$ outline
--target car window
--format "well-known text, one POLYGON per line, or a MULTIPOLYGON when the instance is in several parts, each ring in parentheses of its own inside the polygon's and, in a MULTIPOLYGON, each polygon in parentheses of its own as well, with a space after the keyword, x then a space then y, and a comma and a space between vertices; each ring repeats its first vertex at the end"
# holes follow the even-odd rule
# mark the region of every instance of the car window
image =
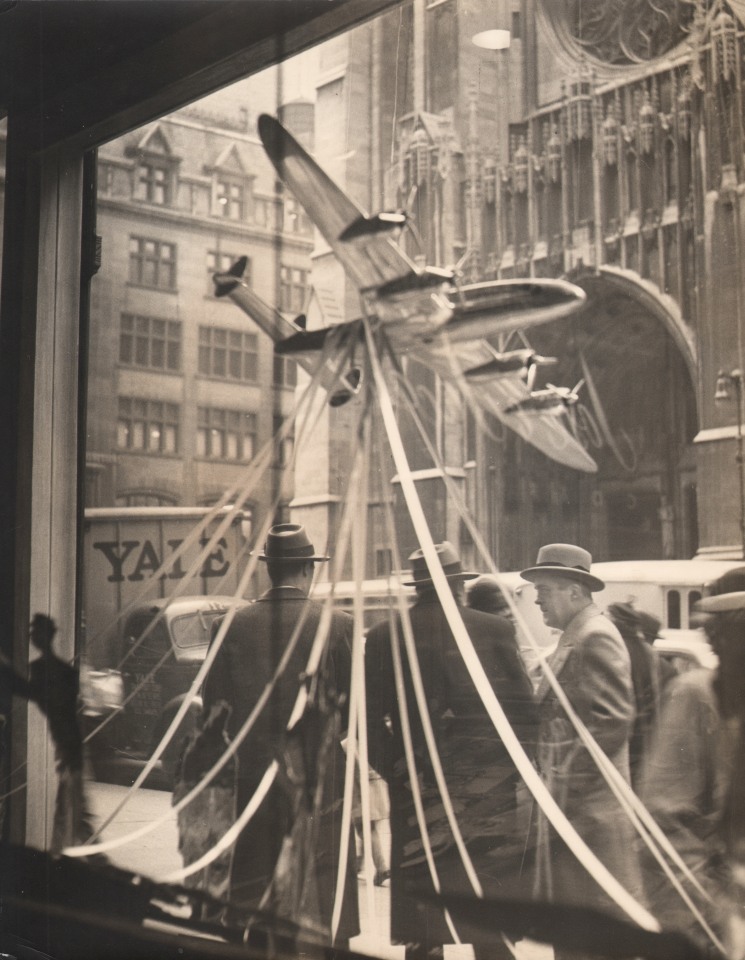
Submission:
POLYGON ((225 613, 224 609, 196 611, 176 617, 171 622, 171 630, 174 644, 180 649, 188 649, 208 645, 210 640, 212 624, 217 619, 221 618, 225 613))

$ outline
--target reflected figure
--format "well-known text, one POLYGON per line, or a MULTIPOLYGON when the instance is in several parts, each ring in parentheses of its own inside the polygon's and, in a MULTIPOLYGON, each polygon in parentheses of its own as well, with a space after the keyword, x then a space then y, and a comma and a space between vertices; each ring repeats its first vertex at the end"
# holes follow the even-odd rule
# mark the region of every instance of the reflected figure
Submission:
POLYGON ((82 844, 92 836, 90 817, 85 800, 83 774, 83 742, 78 720, 79 674, 75 668, 54 654, 52 647, 57 628, 55 622, 46 614, 36 613, 32 619, 29 634, 32 644, 41 655, 30 664, 28 680, 22 677, 14 671, 9 661, 4 656, 0 661, 0 680, 9 685, 13 693, 34 702, 46 716, 54 745, 58 784, 50 849, 51 853, 59 853, 67 846, 82 844))
POLYGON ((510 609, 504 594, 495 577, 485 574, 476 578, 467 591, 467 605, 473 609, 510 618, 510 609))
POLYGON ((630 654, 632 681, 636 712, 629 744, 629 755, 631 782, 633 787, 637 789, 641 763, 649 747, 658 716, 660 700, 658 657, 653 649, 643 638, 639 613, 628 603, 613 603, 608 608, 608 616, 618 629, 630 654))
MULTIPOLYGON (((727 930, 727 903, 731 904, 730 922, 740 926, 740 939, 745 933, 740 907, 745 898, 745 883, 737 888, 735 865, 745 866, 745 783, 745 759, 742 735, 745 710, 745 566, 726 573, 708 588, 709 595, 700 601, 697 608, 705 615, 704 630, 721 663, 715 672, 704 668, 687 671, 671 680, 650 754, 643 766, 641 794, 645 804, 712 899, 712 903, 696 902, 719 936, 727 930)), ((648 863, 645 878, 652 908, 663 924, 683 930, 704 946, 711 946, 701 928, 654 863, 648 863)), ((727 955, 738 956, 736 949, 727 955)))
MULTIPOLYGON (((370 829, 371 853, 374 869, 373 883, 377 886, 384 886, 390 878, 389 860, 390 834, 389 824, 390 808, 387 784, 380 774, 371 767, 368 767, 368 779, 370 814, 370 829)), ((365 880, 364 867, 364 853, 362 808, 359 783, 355 778, 353 815, 356 837, 356 846, 358 853, 358 876, 365 880)))
MULTIPOLYGON (((212 781, 178 813, 179 849, 185 865, 193 864, 219 842, 235 820, 235 786, 236 762, 233 756, 212 781)), ((172 802, 174 806, 194 788, 219 759, 229 744, 225 726, 230 713, 229 704, 219 700, 204 719, 201 728, 184 739, 181 754, 176 762, 172 802)), ((219 900, 228 898, 232 850, 227 850, 211 863, 185 879, 185 886, 203 890, 219 900)), ((201 918, 217 920, 221 917, 211 916, 203 904, 201 918)))

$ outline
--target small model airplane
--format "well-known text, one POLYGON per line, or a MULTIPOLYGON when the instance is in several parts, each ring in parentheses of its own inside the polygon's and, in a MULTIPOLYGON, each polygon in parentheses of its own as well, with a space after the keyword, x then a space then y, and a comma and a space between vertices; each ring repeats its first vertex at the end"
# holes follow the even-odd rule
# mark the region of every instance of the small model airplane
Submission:
POLYGON ((506 413, 519 412, 546 414, 559 416, 570 410, 579 400, 579 391, 584 384, 584 379, 581 379, 574 388, 558 387, 549 383, 544 389, 531 391, 530 395, 507 410, 506 413))
MULTIPOLYGON (((364 317, 368 320, 374 335, 395 359, 409 355, 461 389, 469 402, 494 416, 554 460, 578 470, 595 473, 597 465, 569 429, 556 416, 532 409, 528 415, 520 405, 530 399, 537 367, 551 360, 534 355, 529 349, 501 353, 487 340, 570 315, 586 301, 584 291, 569 282, 548 279, 506 280, 459 284, 453 271, 431 266, 418 267, 399 246, 395 239, 406 223, 406 215, 398 212, 367 216, 334 182, 275 118, 263 114, 258 121, 259 136, 280 178, 299 201, 358 288, 364 317)), ((330 404, 338 407, 360 391, 361 375, 354 354, 364 349, 364 322, 361 318, 320 329, 306 330, 304 316, 291 322, 257 296, 242 279, 246 261, 242 258, 227 272, 214 275, 217 296, 230 296, 275 342, 275 353, 293 358, 330 392, 330 404), (347 355, 348 371, 340 374, 338 367, 347 355)))
POLYGON ((540 366, 558 363, 557 358, 540 356, 529 348, 500 352, 493 348, 493 358, 478 366, 464 371, 464 375, 469 383, 478 383, 489 381, 495 377, 507 376, 512 377, 518 376, 525 384, 527 389, 532 392, 536 376, 540 366))

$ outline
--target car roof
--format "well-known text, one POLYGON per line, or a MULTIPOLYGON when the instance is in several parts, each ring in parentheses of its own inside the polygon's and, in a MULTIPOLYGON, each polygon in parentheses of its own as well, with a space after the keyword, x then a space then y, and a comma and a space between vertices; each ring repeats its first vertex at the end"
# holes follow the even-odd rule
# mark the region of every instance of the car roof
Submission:
POLYGON ((190 595, 174 598, 160 598, 138 604, 132 608, 129 615, 140 615, 151 612, 156 613, 164 610, 164 617, 171 618, 197 612, 212 612, 225 613, 232 603, 240 608, 247 605, 251 601, 226 595, 190 595))

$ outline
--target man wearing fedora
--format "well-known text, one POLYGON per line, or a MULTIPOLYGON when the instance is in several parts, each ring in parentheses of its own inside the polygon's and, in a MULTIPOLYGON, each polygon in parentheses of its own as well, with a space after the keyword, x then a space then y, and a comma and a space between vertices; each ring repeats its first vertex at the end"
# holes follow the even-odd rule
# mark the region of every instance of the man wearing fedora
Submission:
MULTIPOLYGON (((406 960, 442 956, 443 944, 454 941, 443 912, 417 895, 435 892, 415 811, 410 775, 406 757, 404 730, 408 721, 429 840, 442 890, 467 894, 473 892, 444 812, 415 697, 412 673, 403 643, 403 625, 400 616, 372 627, 366 639, 366 675, 370 763, 388 780, 391 797, 391 866, 390 933, 392 942, 406 944, 406 960), (391 641, 401 653, 404 699, 399 701, 391 641)), ((417 597, 408 614, 438 754, 463 838, 483 888, 515 891, 507 880, 518 875, 522 845, 515 835, 515 768, 497 735, 457 647, 421 549, 409 557, 417 597)), ((464 581, 477 575, 463 570, 458 555, 449 541, 436 545, 437 554, 465 626, 503 708, 516 729, 527 740, 533 708, 532 688, 517 651, 512 624, 503 618, 463 606, 464 581)), ((490 942, 473 945, 477 957, 511 957, 505 944, 490 942)))
MULTIPOLYGON (((706 596, 697 604, 710 645, 720 660, 716 670, 701 667, 685 671, 670 681, 651 750, 643 765, 640 795, 651 813, 712 898, 699 904, 709 923, 721 936, 726 930, 728 882, 726 864, 745 866, 745 744, 742 733, 745 717, 745 566, 730 570, 707 587, 706 596)), ((685 931, 704 947, 708 939, 651 857, 645 856, 645 880, 652 910, 664 926, 685 931)), ((745 904, 745 882, 730 897, 731 904, 745 904)), ((745 936, 745 919, 741 911, 731 910, 732 916, 745 936)), ((726 954, 735 957, 736 949, 726 954)))
MULTIPOLYGON (((229 627, 204 685, 204 710, 207 717, 213 705, 223 699, 232 708, 227 732, 234 737, 265 692, 290 644, 294 645, 286 664, 247 738, 238 749, 237 812, 244 810, 272 761, 298 750, 294 759, 301 757, 308 786, 317 778, 314 793, 318 807, 298 819, 300 790, 287 789, 288 783, 279 777, 240 836, 234 849, 230 900, 253 908, 269 901, 276 912, 330 936, 340 844, 345 761, 339 734, 329 745, 327 735, 330 725, 302 727, 302 720, 293 736, 287 736, 287 728, 307 667, 321 617, 322 605, 308 598, 316 565, 330 557, 317 554, 303 526, 286 522, 271 527, 260 560, 266 563, 271 586, 256 602, 238 611, 229 627), (313 839, 313 849, 304 858, 310 864, 306 877, 297 877, 297 862, 290 857, 291 882, 278 890, 288 850, 306 845, 313 839), (292 908, 285 894, 292 887, 300 901, 292 908), (269 900, 263 900, 271 885, 269 900)), ((348 702, 351 668, 352 617, 334 610, 319 668, 317 690, 321 707, 333 708, 340 714, 338 727, 345 727, 344 704, 348 702)), ((359 932, 354 846, 351 838, 346 867, 346 885, 335 945, 342 946, 359 932)))
MULTIPOLYGON (((618 771, 629 781, 629 742, 635 713, 630 657, 618 629, 594 605, 592 594, 604 589, 604 583, 591 573, 591 554, 576 545, 557 543, 541 547, 535 565, 521 572, 523 578, 536 584, 536 601, 548 626, 562 631, 557 647, 547 661, 581 720, 618 771)), ((620 809, 605 780, 544 676, 537 688, 539 718, 537 760, 543 780, 564 813, 593 852, 627 890, 637 897, 641 895, 641 881, 632 825, 620 809)), ((538 894, 555 900, 609 908, 611 901, 549 827, 543 815, 538 816, 538 894)))

